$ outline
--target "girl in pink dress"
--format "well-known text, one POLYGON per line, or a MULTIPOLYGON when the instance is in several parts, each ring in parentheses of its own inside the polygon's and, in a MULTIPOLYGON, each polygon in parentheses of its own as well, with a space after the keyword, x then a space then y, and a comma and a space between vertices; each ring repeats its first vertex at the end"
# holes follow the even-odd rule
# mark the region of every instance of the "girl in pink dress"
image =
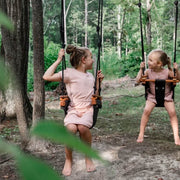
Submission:
MULTIPOLYGON (((92 139, 90 129, 88 129, 92 126, 93 120, 93 108, 91 104, 91 98, 93 94, 94 78, 92 74, 86 71, 92 69, 93 62, 92 55, 91 51, 87 48, 83 47, 76 47, 69 44, 66 49, 67 54, 70 54, 70 62, 73 68, 67 68, 64 72, 64 80, 68 94, 70 98, 70 104, 68 108, 67 114, 64 120, 64 124, 69 131, 75 134, 79 131, 80 138, 85 142, 91 146, 92 139)), ((55 73, 56 68, 61 62, 62 58, 65 54, 64 49, 61 49, 58 55, 58 59, 48 68, 43 77, 44 80, 51 81, 62 81, 62 72, 55 73)), ((62 173, 66 176, 70 175, 72 170, 72 150, 66 147, 65 149, 66 157, 64 167, 62 173)), ((86 157, 85 159, 86 167, 87 171, 90 172, 95 170, 95 166, 90 158, 86 157)), ((100 70, 98 72, 96 77, 102 81, 104 77, 100 70)))
MULTIPOLYGON (((170 59, 164 51, 160 50, 157 49, 150 52, 148 56, 148 68, 145 72, 145 76, 146 75, 148 79, 165 79, 163 80, 171 79, 173 76, 173 72, 171 67, 171 63, 170 59), (166 64, 168 67, 168 69, 163 68, 166 64)), ((176 145, 180 145, 179 131, 178 128, 178 120, 176 114, 175 108, 172 96, 173 94, 171 90, 171 88, 170 83, 166 83, 165 88, 165 92, 164 105, 169 115, 174 136, 174 140, 176 145)), ((137 142, 139 143, 143 142, 145 129, 149 119, 149 117, 153 109, 156 105, 155 92, 155 82, 149 82, 150 90, 148 93, 145 107, 141 119, 139 137, 138 135, 137 142)), ((138 72, 137 79, 136 77, 138 84, 140 81, 140 79, 143 73, 143 70, 145 66, 145 62, 142 62, 140 66, 140 71, 138 72)), ((177 77, 179 80, 180 78, 180 72, 179 74, 177 63, 174 63, 174 67, 176 71, 177 77)))

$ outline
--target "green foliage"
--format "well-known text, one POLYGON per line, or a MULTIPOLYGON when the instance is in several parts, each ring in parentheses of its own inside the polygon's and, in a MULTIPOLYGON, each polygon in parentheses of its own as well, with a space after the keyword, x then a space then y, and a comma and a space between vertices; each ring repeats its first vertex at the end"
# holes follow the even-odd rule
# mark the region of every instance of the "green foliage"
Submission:
POLYGON ((4 91, 5 90, 8 88, 9 81, 10 79, 9 80, 10 77, 7 69, 6 69, 4 64, 2 60, 0 58, 0 68, 1 72, 0 79, 0 90, 4 91))
POLYGON ((122 60, 121 58, 120 67, 120 72, 119 76, 122 77, 126 75, 128 75, 133 78, 136 77, 137 73, 139 70, 141 60, 140 57, 141 56, 140 51, 134 51, 130 53, 129 52, 127 56, 123 56, 122 60))
MULTIPOLYGON (((137 4, 140 0, 112 0, 114 1, 104 0, 103 13, 103 41, 104 57, 102 63, 103 72, 107 73, 105 78, 113 78, 122 76, 128 74, 133 77, 134 77, 138 70, 139 60, 136 60, 137 56, 141 57, 141 42, 139 18, 139 8, 137 4), (121 41, 122 59, 119 60, 117 53, 117 39, 119 30, 121 33, 121 41), (120 23, 125 12, 125 17, 124 22, 118 30, 118 21, 117 17, 118 13, 120 14, 120 23), (120 13, 118 10, 118 6, 120 6, 120 13), (137 61, 138 65, 134 63, 137 61)), ((146 0, 142 0, 142 17, 144 41, 145 52, 148 54, 150 50, 158 48, 162 49, 168 53, 168 55, 172 57, 173 47, 174 19, 175 13, 174 4, 171 0, 163 1, 149 1, 152 3, 151 10, 151 30, 152 42, 150 48, 147 44, 147 18, 148 16, 146 0)), ((84 46, 85 29, 84 18, 84 1, 78 0, 73 1, 68 12, 66 21, 67 23, 67 44, 75 44, 80 46, 84 46)), ((57 43, 59 39, 59 18, 58 18, 60 6, 59 1, 55 0, 51 1, 44 0, 44 9, 46 10, 44 14, 45 18, 45 30, 49 22, 51 22, 46 35, 48 42, 52 42, 57 43), (52 9, 52 12, 47 10, 52 9)), ((92 49, 97 49, 98 44, 96 27, 98 22, 98 1, 88 1, 88 46, 92 49)), ((46 83, 46 89, 52 89, 56 87, 56 83, 46 83)), ((180 52, 180 38, 178 30, 177 48, 177 52, 180 52)), ((66 10, 70 1, 70 0, 66 0, 66 10)))
MULTIPOLYGON (((44 51, 44 55, 45 71, 57 60, 59 49, 60 51, 60 45, 52 42, 48 42, 46 37, 45 36, 44 45, 45 43, 44 51)), ((31 57, 28 65, 28 91, 33 91, 33 81, 34 83, 33 76, 33 62, 31 61, 32 57, 32 52, 30 52, 29 55, 31 57)), ((50 82, 46 81, 45 84, 45 90, 52 90, 56 89, 56 87, 60 84, 57 82, 50 82)), ((68 68, 69 65, 69 56, 67 55, 66 60, 66 64, 68 68)), ((56 71, 57 72, 61 70, 61 66, 60 64, 56 71)))
MULTIPOLYGON (((44 51, 44 56, 45 70, 46 70, 57 60, 58 54, 60 47, 59 45, 52 42, 50 42, 47 46, 47 47, 44 51)), ((45 84, 46 90, 54 89, 58 86, 58 82, 50 82, 46 81, 45 84)))
POLYGON ((101 56, 101 69, 103 73, 104 75, 105 73, 105 78, 109 79, 111 78, 115 78, 119 75, 120 71, 120 58, 119 60, 118 55, 114 48, 108 49, 104 52, 104 61, 101 56))
POLYGON ((1 10, 0 12, 0 24, 11 31, 13 31, 14 27, 12 23, 11 22, 10 18, 5 15, 1 10))
POLYGON ((30 61, 28 64, 28 77, 27 81, 28 79, 27 84, 28 92, 30 92, 34 90, 33 87, 34 89, 34 83, 33 70, 33 65, 30 61))
POLYGON ((11 141, 16 142, 17 139, 16 134, 19 134, 19 130, 18 126, 13 127, 15 128, 7 127, 3 128, 1 131, 0 137, 7 140, 13 140, 11 141))
POLYGON ((58 174, 57 172, 56 172, 46 164, 39 160, 34 157, 26 155, 22 153, 21 154, 21 155, 16 157, 17 161, 17 164, 20 171, 21 177, 22 175, 23 180, 37 180, 41 179, 46 180, 58 180, 62 179, 58 174))
MULTIPOLYGON (((1 58, 0 60, 0 68, 1 72, 0 79, 0 90, 4 91, 8 86, 10 76, 9 75, 8 71, 5 67, 5 65, 2 60, 1 58)), ((13 25, 10 20, 4 13, 0 11, 0 25, 4 25, 3 26, 11 31, 13 31, 14 28, 13 25)))

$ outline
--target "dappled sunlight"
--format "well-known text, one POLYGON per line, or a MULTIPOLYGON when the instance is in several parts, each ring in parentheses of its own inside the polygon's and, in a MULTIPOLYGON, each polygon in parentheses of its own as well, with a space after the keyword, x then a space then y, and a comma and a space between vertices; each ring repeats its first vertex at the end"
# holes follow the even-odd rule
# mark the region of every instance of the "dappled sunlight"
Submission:
POLYGON ((100 151, 100 155, 103 159, 108 161, 111 162, 115 161, 119 159, 118 154, 119 150, 124 147, 122 146, 110 146, 110 148, 105 151, 101 152, 100 151))
MULTIPOLYGON (((125 147, 126 146, 115 146, 104 144, 105 145, 100 144, 92 145, 96 147, 96 148, 93 147, 94 149, 98 149, 100 157, 104 160, 105 160, 110 163, 119 160, 118 154, 119 150, 125 147)), ((74 170, 77 172, 80 171, 85 171, 85 169, 86 169, 84 156, 78 153, 74 152, 74 156, 73 169, 74 170)), ((106 164, 101 162, 97 160, 93 160, 94 163, 96 168, 98 167, 102 167, 106 166, 106 164)))

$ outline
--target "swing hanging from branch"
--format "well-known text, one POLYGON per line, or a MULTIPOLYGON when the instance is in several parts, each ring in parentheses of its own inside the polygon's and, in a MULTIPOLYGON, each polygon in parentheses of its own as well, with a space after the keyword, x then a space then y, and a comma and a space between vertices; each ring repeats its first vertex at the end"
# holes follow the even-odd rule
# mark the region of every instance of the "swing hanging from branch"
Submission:
MULTIPOLYGON (((93 123, 91 127, 92 128, 94 127, 96 123, 99 110, 102 106, 102 97, 100 96, 101 92, 101 84, 100 79, 98 83, 97 80, 97 76, 98 72, 100 69, 100 56, 102 48, 102 31, 103 13, 103 0, 99 0, 98 13, 98 23, 97 27, 98 45, 98 54, 96 70, 94 88, 94 94, 93 94, 91 99, 91 103, 93 107, 93 123), (98 88, 97 86, 98 84, 98 88)), ((70 101, 70 99, 68 95, 67 94, 66 87, 64 81, 64 71, 66 68, 65 56, 63 56, 62 63, 62 81, 60 85, 62 93, 62 94, 60 97, 60 107, 64 110, 65 116, 67 113, 68 108, 70 101)), ((64 23, 65 19, 64 10, 65 7, 64 0, 61 0, 61 14, 60 31, 62 46, 62 47, 64 50, 66 45, 65 42, 65 34, 64 23)))
MULTIPOLYGON (((62 59, 62 82, 60 82, 60 86, 62 94, 61 93, 60 100, 60 105, 61 109, 63 109, 66 116, 68 108, 70 101, 70 99, 68 95, 67 94, 66 87, 64 81, 64 71, 66 68, 65 56, 63 56, 62 59)), ((60 23, 60 35, 61 39, 62 47, 64 50, 66 45, 65 42, 65 30, 64 26, 65 18, 64 11, 65 13, 64 9, 65 11, 64 7, 65 8, 64 0, 61 0, 61 14, 60 18, 61 16, 60 23)))
POLYGON ((94 88, 94 95, 92 97, 92 103, 94 112, 93 113, 93 124, 91 128, 93 128, 93 127, 96 123, 99 110, 102 106, 101 88, 101 84, 100 79, 98 83, 97 81, 98 80, 97 78, 97 74, 100 69, 100 57, 102 49, 102 31, 103 15, 103 0, 99 0, 98 13, 98 23, 97 28, 98 44, 98 55, 96 69, 95 79, 94 88), (100 87, 97 87, 97 83, 98 85, 100 87), (98 90, 98 91, 96 94, 96 90, 98 90))
MULTIPOLYGON (((175 69, 174 70, 174 77, 171 79, 164 80, 160 79, 147 79, 147 77, 144 72, 145 70, 144 68, 143 70, 143 74, 140 80, 145 87, 145 97, 147 100, 147 92, 149 88, 149 83, 147 82, 155 82, 155 94, 156 100, 157 102, 156 107, 164 107, 165 88, 166 83, 171 83, 171 89, 173 92, 173 100, 174 98, 174 89, 176 85, 179 81, 180 80, 177 80, 175 69)), ((175 21, 175 31, 174 48, 174 62, 176 62, 176 47, 177 35, 177 31, 178 13, 178 1, 175 1, 174 3, 176 8, 175 21)), ((144 62, 144 46, 143 37, 142 24, 141 1, 139 0, 138 7, 139 5, 140 23, 141 40, 142 58, 142 62, 144 62)))

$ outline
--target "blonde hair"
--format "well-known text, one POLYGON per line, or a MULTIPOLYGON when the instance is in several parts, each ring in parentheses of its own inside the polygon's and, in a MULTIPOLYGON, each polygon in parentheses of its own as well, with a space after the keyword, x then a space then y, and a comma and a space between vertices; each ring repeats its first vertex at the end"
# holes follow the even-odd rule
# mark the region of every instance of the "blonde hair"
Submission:
POLYGON ((70 54, 70 62, 73 67, 76 68, 78 67, 81 61, 82 57, 85 57, 86 59, 87 55, 87 51, 89 51, 89 49, 85 47, 77 47, 72 45, 68 45, 66 49, 67 54, 70 54))
POLYGON ((171 65, 171 60, 169 56, 163 51, 159 49, 154 49, 156 50, 153 50, 149 53, 148 58, 151 54, 156 53, 159 55, 159 61, 161 61, 163 66, 167 65, 169 70, 172 70, 171 65))

